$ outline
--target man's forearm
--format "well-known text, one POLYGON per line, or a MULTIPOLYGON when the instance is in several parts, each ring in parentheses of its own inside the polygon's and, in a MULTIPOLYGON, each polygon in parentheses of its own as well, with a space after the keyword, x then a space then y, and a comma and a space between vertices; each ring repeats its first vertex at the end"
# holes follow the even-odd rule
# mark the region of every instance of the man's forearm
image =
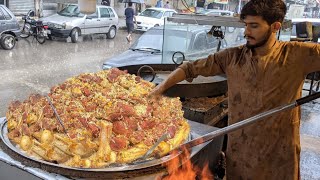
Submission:
POLYGON ((184 80, 185 80, 186 76, 184 70, 180 69, 182 68, 178 68, 170 74, 167 79, 160 84, 156 87, 157 90, 156 94, 161 94, 165 92, 168 89, 178 83, 184 80))

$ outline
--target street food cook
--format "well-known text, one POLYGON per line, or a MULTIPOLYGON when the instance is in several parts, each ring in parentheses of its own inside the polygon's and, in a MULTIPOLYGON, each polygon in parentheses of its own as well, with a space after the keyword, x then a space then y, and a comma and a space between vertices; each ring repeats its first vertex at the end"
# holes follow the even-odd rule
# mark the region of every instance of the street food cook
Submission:
MULTIPOLYGON (((229 125, 237 123, 261 113, 295 101, 301 97, 301 93, 305 78, 308 73, 320 71, 320 45, 316 43, 294 42, 282 42, 277 40, 276 36, 281 28, 281 24, 286 14, 286 5, 283 0, 250 0, 242 8, 240 18, 245 25, 244 34, 248 43, 243 45, 226 49, 199 60, 184 63, 169 75, 167 79, 155 88, 151 95, 158 95, 177 83, 186 79, 190 81, 200 75, 207 77, 225 73, 228 80, 228 121, 229 125)), ((226 179, 235 180, 296 180, 300 179, 300 121, 300 108, 295 108, 271 116, 260 122, 228 134, 228 138, 226 154, 226 179)))
POLYGON ((190 127, 184 118, 179 98, 162 97, 158 99, 149 98, 148 95, 155 85, 138 77, 116 69, 95 73, 87 73, 71 78, 59 85, 53 87, 48 95, 57 112, 56 116, 46 97, 38 94, 30 95, 28 99, 23 102, 15 101, 10 104, 6 116, 8 123, 8 137, 22 151, 32 157, 73 167, 94 168, 102 168, 114 163, 129 163, 144 155, 149 149, 165 132, 170 136, 158 146, 154 152, 153 156, 162 156, 178 146, 185 141, 190 131, 190 127), (66 131, 58 121, 57 116, 59 116, 66 131))

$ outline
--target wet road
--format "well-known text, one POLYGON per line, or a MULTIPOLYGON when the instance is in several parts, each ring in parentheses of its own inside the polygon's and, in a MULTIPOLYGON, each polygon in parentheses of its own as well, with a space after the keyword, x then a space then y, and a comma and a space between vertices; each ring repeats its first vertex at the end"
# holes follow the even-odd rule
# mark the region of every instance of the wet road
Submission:
MULTIPOLYGON (((301 136, 300 135, 301 145, 301 161, 300 159, 301 165, 301 178, 304 180, 320 180, 320 99, 318 99, 302 106, 302 117, 300 130, 301 136)), ((309 89, 309 84, 305 82, 305 87, 309 89)), ((303 96, 307 95, 307 91, 303 91, 303 96)))
MULTIPOLYGON (((60 39, 52 41, 48 41, 41 45, 31 38, 25 39, 20 39, 15 48, 11 51, 7 51, 0 49, 0 71, 1 75, 0 86, 0 117, 4 117, 9 102, 15 100, 24 100, 32 93, 48 93, 51 86, 55 85, 64 81, 68 78, 86 72, 96 72, 100 70, 103 62, 111 56, 122 52, 130 46, 125 40, 126 32, 120 30, 114 40, 107 39, 104 35, 85 36, 81 42, 74 44, 60 39)), ((302 147, 301 158, 301 177, 306 180, 313 179, 320 179, 320 100, 317 100, 312 103, 307 104, 302 107, 301 136, 301 143, 302 147)), ((134 34, 134 40, 141 35, 134 34)))
MULTIPOLYGON (((116 39, 106 39, 105 35, 84 36, 81 40, 83 42, 73 43, 67 42, 63 39, 58 39, 51 41, 47 41, 43 44, 39 44, 36 40, 31 37, 27 39, 20 39, 14 49, 10 51, 6 51, 0 48, 0 71, 1 75, 0 86, 0 100, 1 104, 0 109, 0 116, 4 117, 9 102, 13 100, 23 100, 28 97, 31 93, 45 93, 49 92, 49 88, 56 84, 63 82, 68 78, 85 72, 96 72, 100 70, 104 61, 115 54, 118 54, 129 48, 130 44, 128 44, 125 38, 127 32, 120 30, 115 38, 116 39)), ((134 34, 133 38, 136 38, 140 36, 139 34, 134 34)))

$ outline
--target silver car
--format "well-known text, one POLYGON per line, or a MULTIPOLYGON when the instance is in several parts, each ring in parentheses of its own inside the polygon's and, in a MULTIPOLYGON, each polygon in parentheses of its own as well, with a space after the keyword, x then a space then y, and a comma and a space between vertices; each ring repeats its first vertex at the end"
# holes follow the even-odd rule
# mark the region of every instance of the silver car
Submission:
POLYGON ((208 36, 207 33, 212 28, 209 26, 187 25, 179 25, 173 26, 164 30, 164 26, 154 27, 149 30, 141 35, 132 45, 128 50, 111 58, 106 60, 102 67, 104 69, 109 69, 113 67, 120 67, 137 65, 154 64, 175 64, 172 60, 173 53, 177 52, 181 52, 185 54, 188 60, 194 60, 207 57, 211 53, 215 52, 217 48, 219 42, 216 38, 212 36, 208 36))
POLYGON ((118 16, 113 8, 108 6, 97 6, 95 13, 88 15, 80 13, 78 5, 74 4, 70 4, 56 14, 41 19, 43 23, 49 25, 48 37, 51 38, 53 37, 51 36, 65 38, 71 37, 71 42, 76 43, 80 35, 93 34, 106 34, 109 39, 113 39, 116 35, 118 28, 118 16))
POLYGON ((15 47, 16 41, 20 34, 20 30, 19 25, 15 17, 11 11, 5 6, 4 5, 0 5, 0 45, 3 49, 8 50, 9 50, 15 47))

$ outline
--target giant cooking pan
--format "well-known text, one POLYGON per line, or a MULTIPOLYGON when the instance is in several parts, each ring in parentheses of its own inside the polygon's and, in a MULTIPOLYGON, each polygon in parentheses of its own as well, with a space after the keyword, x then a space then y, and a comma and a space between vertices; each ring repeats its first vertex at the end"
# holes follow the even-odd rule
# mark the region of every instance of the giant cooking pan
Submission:
MULTIPOLYGON (((187 98, 206 97, 211 97, 223 95, 227 92, 227 78, 223 75, 214 76, 208 77, 199 76, 191 82, 183 81, 179 83, 168 89, 165 93, 165 95, 173 97, 183 97, 187 98)), ((121 70, 127 70, 131 74, 135 74, 140 76, 144 79, 155 83, 156 84, 160 83, 167 78, 170 73, 175 70, 179 66, 176 64, 146 64, 142 65, 135 65, 123 66, 117 67, 121 70)))
MULTIPOLYGON (((4 118, 0 118, 0 125, 1 149, 13 158, 25 165, 41 169, 46 171, 63 175, 68 176, 86 178, 97 178, 116 179, 138 177, 144 175, 152 174, 164 171, 166 169, 162 165, 163 163, 168 162, 180 155, 168 155, 163 157, 159 159, 151 159, 146 161, 129 164, 115 164, 105 168, 93 169, 95 168, 77 168, 61 165, 51 162, 36 159, 25 154, 19 149, 8 139, 7 134, 7 122, 4 118)), ((218 156, 219 151, 221 150, 223 138, 219 138, 211 142, 205 143, 194 147, 191 149, 190 158, 198 158, 199 151, 204 151, 211 152, 210 156, 211 160, 215 162, 218 156), (210 148, 206 147, 208 143, 212 144, 210 148)), ((191 132, 187 141, 189 141, 202 135, 213 130, 219 129, 191 121, 189 121, 191 128, 191 132)), ((209 159, 207 157, 203 159, 209 159)), ((207 156, 208 154, 204 154, 207 156)))
MULTIPOLYGON (((179 154, 174 156, 170 155, 165 156, 159 159, 155 159, 137 163, 136 164, 132 164, 113 166, 101 169, 96 169, 74 168, 39 160, 33 158, 25 155, 10 142, 7 136, 7 121, 3 121, 0 126, 0 134, 2 141, 1 145, 4 150, 14 156, 15 155, 22 159, 21 161, 29 161, 33 164, 37 165, 42 169, 61 174, 66 175, 81 177, 92 177, 97 178, 101 177, 106 178, 125 178, 139 176, 143 174, 153 173, 159 169, 164 167, 160 165, 165 162, 168 162, 178 156, 179 154)), ((199 137, 193 133, 191 133, 189 140, 184 144, 179 147, 179 149, 185 148, 190 150, 191 157, 198 153, 208 142, 221 136, 236 130, 241 129, 260 121, 265 120, 270 116, 299 106, 309 102, 320 97, 320 92, 301 98, 289 104, 283 105, 270 110, 266 111, 244 120, 238 122, 223 128, 211 132, 199 137)), ((200 127, 201 124, 189 121, 191 129, 200 129, 205 128, 205 124, 200 127)), ((221 140, 219 145, 218 153, 221 146, 221 140)), ((208 151, 213 154, 218 152, 208 151)))

